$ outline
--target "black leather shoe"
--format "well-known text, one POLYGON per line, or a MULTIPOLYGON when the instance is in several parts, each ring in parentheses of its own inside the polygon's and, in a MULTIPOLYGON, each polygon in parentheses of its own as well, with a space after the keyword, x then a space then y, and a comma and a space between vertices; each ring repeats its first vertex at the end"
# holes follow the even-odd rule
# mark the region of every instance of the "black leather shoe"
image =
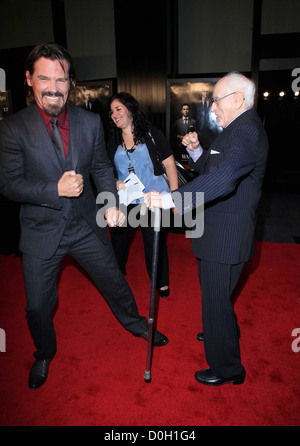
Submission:
POLYGON ((204 342, 204 336, 203 332, 199 333, 197 335, 197 340, 201 342, 204 342))
POLYGON ((239 375, 227 378, 223 378, 217 377, 212 373, 210 368, 208 369, 201 370, 195 373, 195 379, 200 383, 212 386, 217 386, 229 383, 231 383, 235 385, 243 384, 246 374, 245 370, 239 375))
MULTIPOLYGON (((156 346, 162 346, 166 345, 169 341, 168 338, 157 330, 154 331, 153 341, 153 345, 156 346)), ((147 330, 144 334, 140 335, 136 335, 136 336, 141 337, 147 341, 148 341, 148 332, 147 330)))
POLYGON ((160 297, 163 297, 164 298, 169 296, 170 294, 170 289, 168 288, 163 290, 159 289, 159 293, 160 297))
POLYGON ((51 360, 51 359, 42 360, 40 359, 36 359, 31 369, 29 377, 29 388, 34 389, 41 387, 45 382, 47 378, 48 374, 49 367, 51 360))

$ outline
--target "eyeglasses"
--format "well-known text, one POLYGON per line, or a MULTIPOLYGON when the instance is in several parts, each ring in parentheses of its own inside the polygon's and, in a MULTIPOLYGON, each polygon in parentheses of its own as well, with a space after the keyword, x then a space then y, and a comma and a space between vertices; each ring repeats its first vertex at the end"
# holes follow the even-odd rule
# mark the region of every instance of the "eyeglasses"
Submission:
POLYGON ((216 103, 216 104, 221 100, 227 97, 236 93, 237 92, 234 92, 230 93, 222 97, 216 99, 212 98, 212 103, 216 103))

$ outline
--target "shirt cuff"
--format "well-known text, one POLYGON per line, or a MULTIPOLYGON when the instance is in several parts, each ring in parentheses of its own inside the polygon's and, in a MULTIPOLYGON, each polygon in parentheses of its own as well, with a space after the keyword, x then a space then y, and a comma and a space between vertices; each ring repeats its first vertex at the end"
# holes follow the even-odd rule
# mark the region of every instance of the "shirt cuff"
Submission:
POLYGON ((175 205, 172 199, 171 194, 172 193, 164 193, 166 194, 162 194, 162 209, 170 209, 175 207, 175 205))
POLYGON ((203 153, 203 149, 199 143, 199 146, 193 151, 187 148, 186 146, 186 149, 191 158, 195 163, 203 153))

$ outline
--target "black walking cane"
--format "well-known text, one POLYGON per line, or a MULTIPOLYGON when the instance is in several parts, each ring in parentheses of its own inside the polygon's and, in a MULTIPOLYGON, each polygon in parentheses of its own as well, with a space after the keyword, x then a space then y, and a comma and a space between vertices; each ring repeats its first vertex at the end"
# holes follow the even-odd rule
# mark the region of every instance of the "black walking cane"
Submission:
MULTIPOLYGON (((156 285, 157 273, 158 256, 159 242, 159 236, 161 221, 161 212, 159 208, 155 207, 154 210, 154 230, 153 249, 152 264, 151 283, 150 306, 149 310, 148 329, 148 343, 147 348, 146 369, 144 373, 144 380, 150 383, 151 379, 151 365, 152 355, 153 333, 155 310, 156 285)), ((145 205, 142 203, 140 214, 144 215, 147 210, 145 205)))

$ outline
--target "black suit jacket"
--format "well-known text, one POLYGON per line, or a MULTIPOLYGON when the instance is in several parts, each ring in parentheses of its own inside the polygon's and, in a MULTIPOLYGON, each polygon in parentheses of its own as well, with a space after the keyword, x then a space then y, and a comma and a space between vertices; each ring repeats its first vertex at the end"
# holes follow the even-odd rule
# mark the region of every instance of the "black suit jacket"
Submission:
POLYGON ((0 193, 9 199, 21 203, 20 218, 21 229, 20 250, 29 254, 47 259, 53 255, 59 244, 67 223, 66 209, 68 208, 68 200, 72 200, 72 204, 94 231, 103 243, 108 243, 109 239, 106 229, 97 225, 96 220, 96 214, 98 210, 90 179, 91 175, 98 192, 107 191, 112 192, 116 197, 115 181, 111 164, 107 156, 100 117, 96 114, 85 111, 77 107, 68 105, 69 122, 70 130, 69 138, 70 164, 67 170, 73 169, 84 177, 84 191, 78 198, 59 198, 57 188, 57 184, 64 170, 60 162, 50 136, 35 104, 3 120, 0 124, 0 193))
POLYGON ((175 121, 173 133, 173 137, 175 144, 178 148, 182 146, 181 141, 177 136, 179 135, 183 136, 191 131, 197 131, 196 121, 192 118, 188 118, 187 128, 183 122, 183 118, 180 118, 175 121))
POLYGON ((197 162, 190 165, 201 174, 191 182, 171 194, 179 213, 183 214, 196 207, 196 192, 204 192, 205 209, 204 214, 204 232, 202 237, 192 239, 193 251, 196 257, 221 263, 235 264, 247 261, 253 253, 257 208, 261 195, 261 191, 267 158, 268 146, 267 137, 261 121, 254 109, 249 109, 238 117, 222 131, 212 144, 209 150, 204 152, 197 162), (192 192, 185 196, 184 192, 192 192))

